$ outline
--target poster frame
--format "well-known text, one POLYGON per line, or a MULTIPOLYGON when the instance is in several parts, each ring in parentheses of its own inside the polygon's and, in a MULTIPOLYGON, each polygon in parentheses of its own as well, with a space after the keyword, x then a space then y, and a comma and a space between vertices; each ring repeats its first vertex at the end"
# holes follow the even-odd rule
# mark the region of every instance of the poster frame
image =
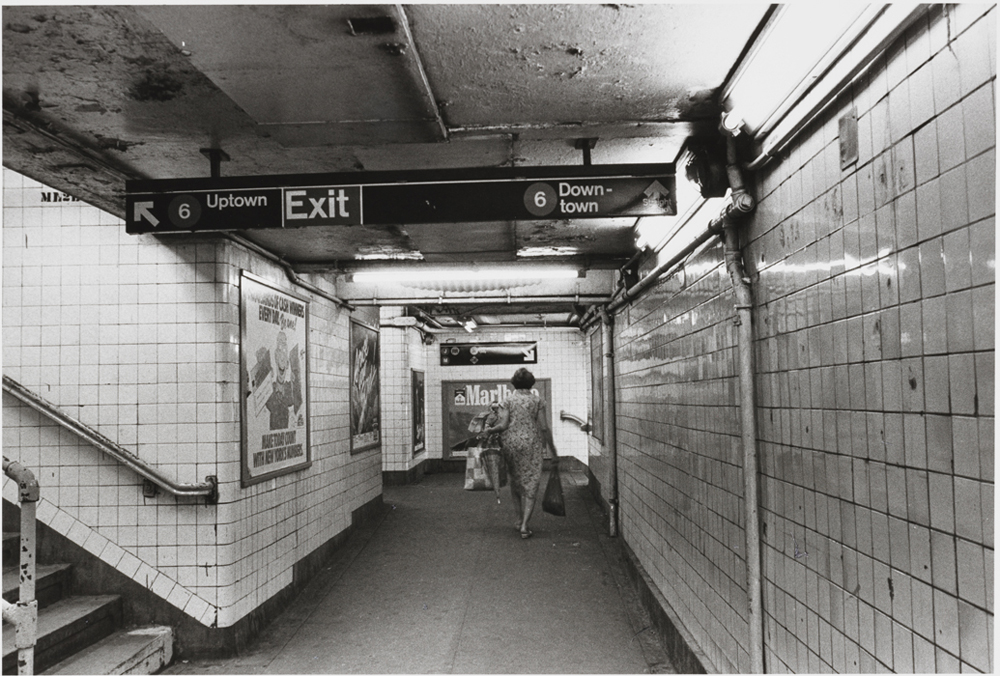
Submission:
POLYGON ((349 348, 349 364, 348 385, 349 395, 348 400, 350 454, 354 455, 381 446, 382 440, 381 413, 381 375, 380 352, 380 333, 377 328, 351 317, 350 321, 349 348), (360 431, 355 429, 356 424, 354 410, 357 397, 355 390, 356 350, 358 338, 362 333, 374 338, 374 349, 371 355, 371 359, 366 360, 369 364, 373 364, 375 388, 375 399, 378 403, 378 411, 374 420, 377 438, 367 441, 357 442, 356 437, 360 436, 360 431))
POLYGON ((412 453, 414 457, 427 450, 426 439, 426 384, 424 371, 416 369, 411 369, 411 429, 412 453))
POLYGON ((245 488, 274 478, 310 467, 312 463, 310 424, 311 426, 310 405, 311 401, 309 383, 309 338, 310 300, 281 288, 270 281, 245 270, 241 270, 239 292, 240 337, 239 350, 240 388, 241 466, 241 487, 245 488), (302 374, 303 382, 303 407, 305 439, 303 443, 305 447, 304 460, 300 462, 257 475, 251 474, 251 452, 248 435, 248 417, 247 404, 250 387, 248 380, 247 346, 249 345, 247 325, 247 303, 245 297, 247 280, 265 287, 282 296, 292 299, 304 305, 304 359, 305 367, 302 374))
MULTIPOLYGON (((456 387, 466 387, 487 384, 491 387, 506 387, 509 391, 513 391, 510 381, 502 378, 495 377, 473 378, 466 377, 441 381, 441 422, 442 430, 441 439, 442 459, 447 460, 467 457, 465 451, 457 451, 451 447, 455 441, 452 437, 451 415, 454 411, 454 393, 456 387)), ((534 389, 538 389, 546 404, 549 427, 554 430, 553 423, 554 416, 553 409, 553 378, 536 378, 534 389)), ((487 410, 487 403, 475 404, 477 413, 487 410)), ((458 436, 465 436, 466 432, 461 432, 458 436)), ((486 389, 485 392, 492 392, 492 389, 486 389)))

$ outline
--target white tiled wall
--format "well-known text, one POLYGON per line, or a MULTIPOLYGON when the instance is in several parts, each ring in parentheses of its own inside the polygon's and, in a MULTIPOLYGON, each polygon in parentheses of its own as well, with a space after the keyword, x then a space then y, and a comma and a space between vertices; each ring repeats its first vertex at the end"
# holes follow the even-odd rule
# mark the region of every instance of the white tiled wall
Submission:
MULTIPOLYGON (((347 312, 318 297, 311 299, 309 369, 313 466, 246 488, 240 488, 239 333, 239 277, 242 268, 287 289, 285 274, 268 262, 229 242, 163 244, 151 236, 128 236, 121 220, 80 202, 45 202, 42 196, 59 194, 9 170, 3 170, 3 370, 9 376, 182 483, 200 482, 211 474, 220 480, 220 502, 214 507, 165 495, 144 499, 139 477, 4 394, 3 452, 35 471, 43 490, 38 515, 46 523, 205 624, 229 626, 290 582, 293 564, 350 525, 351 512, 379 495, 381 458, 377 450, 350 457, 347 441, 347 312)), ((5 478, 4 497, 16 501, 16 488, 5 478)))
MULTIPOLYGON (((996 12, 992 5, 937 5, 889 50, 871 72, 781 158, 755 176, 758 207, 745 232, 744 257, 754 284, 764 562, 765 664, 771 672, 993 671, 993 634, 996 12), (858 111, 860 160, 841 171, 837 119, 853 106, 858 111)), ((622 534, 718 671, 747 671, 745 570, 736 394, 732 297, 716 246, 618 317, 616 336, 622 534)))
MULTIPOLYGON (((412 436, 413 404, 411 390, 412 370, 424 371, 426 362, 424 346, 419 332, 412 328, 383 326, 381 332, 383 436, 383 471, 407 471, 427 458, 425 449, 414 456, 412 436)), ((382 307, 381 312, 382 322, 389 322, 393 317, 402 315, 402 308, 382 307)))
POLYGON ((483 342, 526 341, 538 343, 538 363, 527 367, 538 379, 551 379, 553 439, 560 456, 573 456, 585 463, 588 457, 587 436, 575 423, 560 420, 560 411, 564 410, 586 421, 590 403, 589 354, 586 348, 586 339, 578 330, 520 329, 514 330, 478 330, 473 338, 467 332, 435 334, 436 342, 425 349, 428 457, 439 458, 443 456, 443 423, 441 382, 445 380, 488 379, 509 380, 518 367, 505 365, 461 366, 441 366, 439 354, 440 345, 450 340, 461 343, 474 342, 476 338, 483 342))

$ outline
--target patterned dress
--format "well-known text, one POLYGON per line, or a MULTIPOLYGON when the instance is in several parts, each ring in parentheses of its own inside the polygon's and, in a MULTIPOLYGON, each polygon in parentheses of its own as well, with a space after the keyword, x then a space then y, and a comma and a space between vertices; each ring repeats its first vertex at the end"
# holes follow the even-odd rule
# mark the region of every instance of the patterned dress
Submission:
POLYGON ((501 447, 507 466, 512 491, 516 491, 529 500, 534 499, 538 489, 542 472, 543 460, 547 445, 542 431, 537 421, 545 406, 541 399, 527 391, 517 390, 501 404, 508 410, 509 422, 508 428, 501 433, 501 447))

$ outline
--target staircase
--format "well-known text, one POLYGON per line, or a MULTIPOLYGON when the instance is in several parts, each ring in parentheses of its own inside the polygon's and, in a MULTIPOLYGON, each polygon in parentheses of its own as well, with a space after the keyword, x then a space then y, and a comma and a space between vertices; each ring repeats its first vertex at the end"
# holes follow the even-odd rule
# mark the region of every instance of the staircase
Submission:
MULTIPOLYGON (((36 597, 39 607, 34 662, 35 672, 50 674, 154 674, 171 662, 173 639, 170 627, 151 627, 128 630, 122 628, 122 601, 118 595, 81 596, 72 594, 72 567, 68 564, 38 564, 36 568, 36 597)), ((19 533, 3 532, 3 598, 12 604, 18 600, 19 587, 18 562, 19 533)), ((18 674, 14 627, 5 623, 2 634, 3 655, 2 674, 18 674)))

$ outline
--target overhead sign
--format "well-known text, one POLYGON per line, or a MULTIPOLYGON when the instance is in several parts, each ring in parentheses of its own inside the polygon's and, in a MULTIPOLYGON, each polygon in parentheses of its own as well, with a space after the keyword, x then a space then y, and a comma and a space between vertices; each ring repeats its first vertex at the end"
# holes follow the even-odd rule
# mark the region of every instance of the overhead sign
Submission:
POLYGON ((379 225, 626 217, 676 215, 674 164, 600 166, 489 168, 433 171, 353 173, 127 181, 126 188, 126 229, 128 233, 168 233, 292 228, 338 225, 379 225))
POLYGON ((537 342, 511 342, 509 343, 472 343, 468 344, 448 343, 442 345, 440 351, 440 363, 444 366, 452 366, 520 364, 537 364, 537 342))

